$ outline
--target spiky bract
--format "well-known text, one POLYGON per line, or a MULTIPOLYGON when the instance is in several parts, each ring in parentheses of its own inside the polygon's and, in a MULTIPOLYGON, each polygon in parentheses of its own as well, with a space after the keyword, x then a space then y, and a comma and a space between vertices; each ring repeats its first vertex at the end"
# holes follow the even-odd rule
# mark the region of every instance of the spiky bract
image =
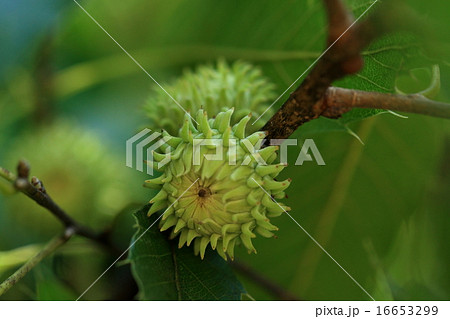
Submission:
POLYGON ((265 237, 272 237, 277 227, 271 224, 269 218, 278 216, 289 208, 272 200, 285 198, 284 190, 290 185, 290 180, 278 181, 273 180, 283 169, 285 165, 273 163, 277 157, 277 146, 261 147, 265 133, 257 132, 245 137, 245 127, 251 116, 246 116, 231 128, 230 123, 233 109, 220 113, 213 119, 208 119, 205 111, 199 110, 195 120, 200 124, 194 125, 187 115, 178 137, 171 137, 160 153, 153 152, 153 162, 148 164, 158 168, 158 163, 170 156, 170 162, 161 168, 163 172, 159 177, 146 181, 146 187, 161 189, 157 195, 149 202, 153 203, 148 215, 164 210, 164 214, 160 222, 161 231, 171 228, 171 238, 179 237, 179 247, 193 243, 195 252, 203 258, 208 244, 224 258, 234 257, 234 247, 242 243, 249 253, 256 251, 251 241, 257 233, 265 237), (212 139, 214 145, 200 147, 200 161, 196 163, 193 154, 197 150, 194 146, 195 142, 212 139), (217 154, 218 147, 223 147, 223 159, 207 159, 204 155, 217 154))
MULTIPOLYGON (((273 115, 273 109, 267 109, 274 98, 274 85, 262 76, 261 70, 247 63, 241 62, 236 62, 230 65, 223 61, 218 61, 217 67, 207 66, 199 66, 195 72, 187 71, 184 75, 170 85, 163 86, 166 90, 182 107, 194 114, 200 109, 204 109, 209 114, 215 114, 233 107, 237 110, 230 121, 233 125, 244 116, 251 113, 255 119, 265 112, 262 118, 248 128, 249 132, 252 133, 260 128, 273 115)), ((164 129, 172 135, 176 135, 180 125, 183 121, 185 112, 161 88, 157 87, 145 107, 154 129, 164 129)))

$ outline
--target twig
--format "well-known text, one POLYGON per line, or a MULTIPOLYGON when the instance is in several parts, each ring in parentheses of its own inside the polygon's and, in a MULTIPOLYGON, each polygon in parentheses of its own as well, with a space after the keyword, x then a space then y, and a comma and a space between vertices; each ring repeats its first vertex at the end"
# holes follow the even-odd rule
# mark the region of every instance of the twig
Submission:
POLYGON ((332 118, 336 118, 353 108, 373 108, 421 114, 450 119, 450 104, 431 100, 426 98, 421 95, 403 95, 389 94, 374 92, 370 92, 332 87, 331 87, 326 90, 325 96, 321 101, 319 108, 322 110, 320 115, 332 118))
POLYGON ((275 296, 281 300, 300 300, 299 298, 290 292, 285 290, 284 288, 266 278, 260 274, 256 272, 251 268, 247 265, 236 261, 228 262, 234 269, 242 274, 269 292, 274 296, 275 296))
POLYGON ((0 167, 0 177, 1 177, 7 181, 12 183, 16 179, 15 175, 8 170, 4 168, 0 167))
POLYGON ((73 229, 76 234, 90 239, 105 245, 107 245, 104 238, 96 234, 86 227, 79 224, 73 219, 62 209, 57 205, 46 191, 42 183, 36 177, 32 177, 31 184, 28 179, 29 173, 29 166, 25 161, 20 160, 17 168, 18 174, 17 178, 10 172, 2 168, 0 172, 3 172, 1 177, 6 177, 6 179, 13 183, 14 187, 19 191, 23 193, 33 200, 38 204, 46 209, 62 222, 65 227, 73 229))
POLYGON ((80 224, 71 217, 61 208, 56 204, 48 193, 47 193, 43 184, 38 178, 34 177, 31 178, 31 183, 29 180, 29 166, 25 161, 21 160, 17 167, 17 177, 7 169, 0 167, 0 177, 3 178, 12 184, 16 190, 23 193, 38 204, 46 209, 58 219, 63 224, 66 229, 72 229, 75 233, 77 235, 90 239, 116 252, 119 251, 110 242, 106 233, 97 234, 90 229, 80 224))
POLYGON ((13 274, 2 283, 0 285, 0 296, 7 292, 11 288, 39 263, 46 257, 53 253, 54 251, 65 243, 75 234, 75 230, 71 228, 67 228, 63 234, 54 238, 37 254, 28 261, 13 274))
POLYGON ((342 89, 330 88, 333 82, 338 79, 357 72, 363 67, 361 52, 374 38, 391 30, 415 30, 419 29, 418 25, 411 22, 419 20, 411 10, 407 10, 395 1, 386 1, 376 6, 384 6, 383 10, 375 10, 368 19, 362 22, 354 22, 353 18, 340 0, 324 0, 329 23, 328 28, 328 41, 329 49, 311 70, 306 78, 261 130, 269 132, 266 140, 287 138, 301 125, 320 116, 336 118, 352 108, 357 107, 371 108, 375 109, 380 108, 424 114, 448 118, 449 104, 436 102, 415 96, 403 96, 357 91, 358 95, 351 95, 360 101, 351 100, 349 93, 342 89), (394 17, 399 10, 406 13, 401 17, 394 17), (387 17, 382 16, 385 12, 387 17))
POLYGON ((0 285, 0 295, 8 290, 21 279, 35 266, 44 258, 66 242, 74 235, 78 235, 92 240, 98 243, 112 251, 117 252, 118 250, 108 239, 107 233, 103 233, 97 234, 88 228, 78 223, 72 218, 62 209, 57 205, 46 191, 42 182, 33 176, 30 184, 29 177, 30 166, 22 160, 18 162, 17 171, 17 177, 12 173, 4 168, 0 167, 0 176, 12 184, 16 190, 20 191, 53 214, 63 224, 65 228, 64 234, 55 238, 39 253, 23 266, 7 280, 0 285))
POLYGON ((320 110, 314 106, 321 100, 329 86, 336 80, 346 75, 358 72, 363 66, 362 58, 360 54, 362 49, 370 42, 374 35, 366 23, 356 23, 341 1, 337 0, 324 0, 329 22, 328 29, 328 50, 321 58, 298 88, 294 91, 283 105, 267 123, 261 130, 268 132, 267 140, 274 139, 281 139, 289 137, 298 127, 304 123, 320 116, 320 110))

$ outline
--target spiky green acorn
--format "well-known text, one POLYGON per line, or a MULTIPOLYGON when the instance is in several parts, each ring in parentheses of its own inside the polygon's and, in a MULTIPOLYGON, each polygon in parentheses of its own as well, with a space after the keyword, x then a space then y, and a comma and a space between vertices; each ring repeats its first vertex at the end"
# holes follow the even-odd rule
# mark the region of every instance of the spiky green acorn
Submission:
POLYGON ((242 244, 250 252, 256 252, 251 240, 259 234, 265 237, 273 237, 277 227, 271 224, 270 218, 281 215, 288 207, 274 201, 285 197, 284 190, 290 185, 290 180, 278 181, 274 179, 286 165, 273 164, 277 157, 277 146, 260 148, 266 133, 257 132, 245 137, 245 127, 251 116, 246 116, 231 128, 230 123, 234 109, 219 113, 214 119, 208 119, 205 110, 199 110, 196 117, 198 125, 194 125, 187 114, 177 137, 172 137, 164 131, 167 142, 162 149, 162 153, 153 152, 153 161, 148 164, 163 171, 162 176, 146 181, 146 187, 160 189, 159 193, 149 202, 154 203, 149 211, 149 216, 158 211, 165 210, 160 222, 161 231, 171 228, 171 238, 179 237, 179 247, 193 244, 195 253, 203 258, 208 244, 224 258, 233 258, 235 245, 242 244), (217 155, 219 147, 223 149, 223 159, 208 159, 204 155, 217 155), (160 168, 158 164, 167 159, 171 160, 160 168), (213 144, 197 147, 205 141, 213 144))
MULTIPOLYGON (((223 61, 218 61, 217 67, 207 66, 199 66, 195 73, 189 71, 170 85, 163 85, 167 92, 184 108, 194 114, 200 109, 204 109, 210 114, 215 114, 233 107, 237 110, 231 118, 231 123, 233 124, 251 112, 256 120, 264 112, 264 115, 256 123, 248 127, 250 134, 262 127, 273 114, 273 110, 268 108, 275 96, 273 84, 263 77, 260 69, 244 62, 236 62, 230 65, 223 61)), ((172 135, 176 135, 180 126, 183 121, 185 112, 160 88, 156 87, 151 97, 145 106, 148 116, 151 120, 151 126, 155 129, 164 129, 172 135)))

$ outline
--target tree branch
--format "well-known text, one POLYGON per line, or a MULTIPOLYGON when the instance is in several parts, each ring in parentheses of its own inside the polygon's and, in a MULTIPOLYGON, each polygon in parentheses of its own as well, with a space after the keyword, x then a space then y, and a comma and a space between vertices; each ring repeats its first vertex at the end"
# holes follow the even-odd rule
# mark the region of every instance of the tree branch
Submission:
POLYGON ((11 183, 13 183, 15 180, 16 179, 15 175, 8 170, 4 168, 0 167, 0 177, 1 177, 7 181, 11 183))
POLYGON ((12 183, 17 190, 23 193, 41 206, 45 208, 59 220, 60 220, 65 227, 73 229, 76 234, 90 239, 102 244, 108 246, 104 238, 103 238, 84 226, 80 225, 73 219, 62 209, 57 205, 46 191, 42 182, 35 177, 32 177, 31 182, 28 180, 29 176, 29 166, 25 161, 20 160, 17 169, 18 174, 17 178, 10 172, 2 168, 0 170, 2 176, 12 183))
POLYGON ((57 205, 46 191, 42 182, 34 176, 29 182, 29 166, 25 161, 21 160, 18 164, 17 169, 17 177, 12 173, 4 168, 0 167, 0 176, 13 185, 16 190, 23 193, 38 204, 45 208, 59 220, 64 225, 65 229, 64 234, 55 238, 38 254, 32 258, 15 273, 0 285, 0 295, 8 290, 21 279, 35 266, 44 258, 50 254, 70 239, 74 235, 78 235, 92 240, 98 243, 112 251, 117 252, 118 250, 108 239, 107 233, 103 233, 97 234, 88 228, 78 223, 72 218, 61 208, 57 205))
POLYGON ((336 80, 344 76, 358 72, 363 67, 363 61, 360 54, 362 49, 372 40, 374 33, 367 23, 363 23, 355 22, 352 16, 346 9, 343 3, 339 0, 324 0, 326 10, 329 22, 328 29, 328 48, 311 71, 300 85, 290 96, 280 109, 266 124, 261 130, 268 132, 267 140, 274 139, 281 139, 289 137, 298 127, 304 123, 320 116, 320 109, 314 106, 321 100, 329 86, 336 80))
POLYGON ((62 235, 58 236, 53 239, 37 254, 28 261, 21 267, 12 275, 0 284, 0 296, 7 292, 10 289, 38 264, 45 258, 51 254, 57 249, 68 241, 75 233, 74 229, 70 228, 67 228, 62 235))
POLYGON ((384 6, 383 10, 376 9, 364 22, 356 22, 341 0, 323 0, 328 18, 328 48, 320 59, 314 66, 306 78, 262 129, 268 132, 266 139, 266 144, 272 139, 286 139, 301 125, 320 116, 336 118, 355 107, 379 109, 388 109, 436 116, 449 118, 449 104, 436 102, 417 96, 406 96, 357 91, 352 90, 351 93, 344 89, 330 88, 332 84, 336 80, 357 72, 363 67, 362 50, 376 37, 392 30, 416 30, 421 28, 412 22, 420 20, 415 14, 396 1, 386 1, 376 6, 384 6), (394 15, 400 10, 406 13, 401 18, 394 15))
POLYGON ((403 95, 389 94, 374 92, 370 92, 333 87, 327 89, 324 97, 317 106, 321 111, 321 115, 330 118, 338 118, 344 113, 354 108, 372 108, 414 113, 450 119, 450 104, 431 100, 426 98, 421 95, 403 95))

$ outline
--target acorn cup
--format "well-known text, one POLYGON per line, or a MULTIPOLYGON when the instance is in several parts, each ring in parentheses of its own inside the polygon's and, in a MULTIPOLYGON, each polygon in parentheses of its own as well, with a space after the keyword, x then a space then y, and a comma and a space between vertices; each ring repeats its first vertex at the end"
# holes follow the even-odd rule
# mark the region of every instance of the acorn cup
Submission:
POLYGON ((171 84, 163 86, 169 95, 159 87, 155 87, 152 95, 144 107, 147 115, 151 121, 150 127, 156 130, 163 129, 172 135, 176 135, 184 118, 185 113, 184 109, 195 115, 199 109, 203 109, 209 114, 216 114, 234 107, 236 111, 231 117, 231 125, 235 124, 243 117, 252 112, 255 119, 264 114, 255 124, 248 127, 248 132, 252 133, 261 128, 273 114, 273 110, 269 107, 275 98, 274 85, 263 76, 260 69, 250 64, 238 61, 229 66, 225 61, 220 60, 216 67, 208 66, 199 66, 195 72, 188 71, 171 84), (173 101, 172 96, 177 102, 173 101))
POLYGON ((193 123, 189 115, 185 116, 184 123, 177 136, 172 136, 166 132, 162 132, 168 142, 158 151, 153 153, 153 162, 147 163, 163 173, 160 176, 146 181, 146 187, 161 190, 151 201, 152 205, 148 213, 149 216, 159 211, 164 212, 160 222, 161 232, 171 228, 171 238, 179 237, 179 248, 193 244, 195 254, 199 254, 203 260, 208 244, 224 258, 234 258, 234 247, 241 244, 251 253, 257 253, 251 241, 258 234, 269 239, 278 228, 271 223, 271 219, 291 209, 274 201, 285 198, 284 190, 289 186, 290 180, 278 181, 274 179, 284 168, 285 164, 276 164, 278 145, 260 148, 266 133, 256 132, 248 136, 244 134, 251 115, 244 116, 236 125, 230 125, 234 110, 230 109, 220 113, 214 118, 209 120, 204 110, 198 110, 196 118, 198 125, 193 123), (217 148, 222 148, 223 157, 213 159, 205 157, 220 153, 217 148), (199 145, 207 140, 212 145, 199 145), (158 163, 166 162, 169 158, 169 162, 161 167, 158 163))

